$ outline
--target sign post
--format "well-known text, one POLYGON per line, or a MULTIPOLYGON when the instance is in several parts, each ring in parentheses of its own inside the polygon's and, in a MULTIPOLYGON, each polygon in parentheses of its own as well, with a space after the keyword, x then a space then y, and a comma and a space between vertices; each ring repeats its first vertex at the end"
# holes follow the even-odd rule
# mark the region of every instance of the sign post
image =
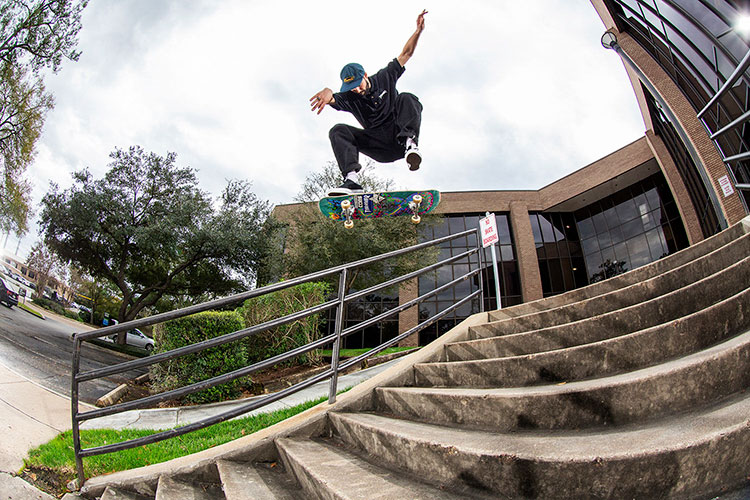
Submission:
POLYGON ((497 264, 496 250, 495 247, 499 240, 495 215, 488 212, 486 212, 486 217, 479 221, 483 249, 490 245, 491 251, 494 276, 497 309, 501 309, 501 299, 499 275, 497 264))

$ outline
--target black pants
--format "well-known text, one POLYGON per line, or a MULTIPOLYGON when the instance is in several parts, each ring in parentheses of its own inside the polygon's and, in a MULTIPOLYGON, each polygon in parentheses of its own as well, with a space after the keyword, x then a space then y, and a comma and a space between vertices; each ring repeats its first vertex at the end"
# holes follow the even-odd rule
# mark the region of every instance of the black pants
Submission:
POLYGON ((350 171, 360 171, 359 156, 360 152, 379 162, 384 163, 392 162, 404 157, 406 139, 410 137, 417 143, 421 121, 421 114, 423 107, 415 95, 408 93, 402 93, 397 96, 395 107, 395 119, 378 127, 367 129, 362 129, 344 124, 335 125, 329 132, 329 136, 336 159, 344 178, 350 171))

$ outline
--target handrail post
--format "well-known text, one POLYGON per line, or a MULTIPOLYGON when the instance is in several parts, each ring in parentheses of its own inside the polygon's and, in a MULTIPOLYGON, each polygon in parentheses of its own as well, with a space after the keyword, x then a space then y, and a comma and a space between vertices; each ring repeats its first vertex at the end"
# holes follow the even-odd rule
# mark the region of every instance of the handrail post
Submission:
POLYGON ((74 452, 77 474, 78 488, 80 489, 83 485, 85 477, 83 466, 83 461, 81 455, 81 448, 78 417, 79 395, 77 376, 80 366, 81 346, 83 342, 79 339, 74 338, 74 353, 72 366, 71 387, 71 403, 72 425, 72 435, 74 448, 74 452))
POLYGON ((328 404, 334 404, 336 399, 338 371, 341 336, 343 321, 346 293, 346 286, 347 270, 345 267, 341 272, 340 276, 338 294, 339 303, 337 307, 335 330, 335 339, 333 344, 331 366, 332 373, 329 392, 328 404))
POLYGON ((481 232, 479 227, 477 227, 477 232, 476 236, 478 253, 477 253, 479 274, 478 275, 479 286, 480 292, 480 313, 485 311, 484 299, 485 300, 484 294, 483 279, 484 257, 484 250, 481 243, 482 239, 481 236, 481 232))

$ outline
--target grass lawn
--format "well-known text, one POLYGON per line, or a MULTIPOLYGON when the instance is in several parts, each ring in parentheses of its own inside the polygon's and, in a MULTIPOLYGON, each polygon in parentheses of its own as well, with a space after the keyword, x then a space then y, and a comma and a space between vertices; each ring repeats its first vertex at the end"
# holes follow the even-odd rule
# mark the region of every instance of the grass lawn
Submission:
MULTIPOLYGON (((325 401, 328 397, 322 397, 293 407, 225 422, 171 439, 113 453, 84 458, 84 470, 87 477, 150 465, 197 452, 231 441, 275 424, 325 401)), ((48 484, 36 484, 42 489, 55 494, 64 492, 65 484, 75 478, 75 462, 72 438, 72 431, 66 431, 44 444, 30 451, 22 473, 24 477, 35 477, 38 471, 43 471, 48 476, 52 473, 56 478, 54 488, 48 484)), ((100 429, 96 430, 81 430, 81 447, 88 448, 125 441, 159 432, 155 430, 121 430, 100 429)))
POLYGON ((42 319, 44 319, 43 315, 25 305, 24 303, 19 302, 17 307, 18 307, 42 319))
MULTIPOLYGON (((363 348, 359 349, 340 349, 340 357, 355 357, 365 353, 371 350, 371 348, 363 348)), ((391 347, 384 350, 375 355, 375 357, 414 349, 417 347, 411 346, 406 347, 391 347)), ((324 357, 328 357, 332 356, 332 349, 321 350, 321 352, 324 357)))

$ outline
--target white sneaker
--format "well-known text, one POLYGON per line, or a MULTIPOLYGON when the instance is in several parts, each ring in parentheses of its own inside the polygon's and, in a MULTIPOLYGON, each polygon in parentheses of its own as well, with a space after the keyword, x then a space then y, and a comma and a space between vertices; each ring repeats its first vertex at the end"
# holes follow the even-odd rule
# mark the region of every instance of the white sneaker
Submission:
POLYGON ((405 154, 405 158, 408 164, 411 171, 415 171, 419 169, 422 159, 421 155, 417 146, 415 143, 411 142, 406 149, 405 154))

